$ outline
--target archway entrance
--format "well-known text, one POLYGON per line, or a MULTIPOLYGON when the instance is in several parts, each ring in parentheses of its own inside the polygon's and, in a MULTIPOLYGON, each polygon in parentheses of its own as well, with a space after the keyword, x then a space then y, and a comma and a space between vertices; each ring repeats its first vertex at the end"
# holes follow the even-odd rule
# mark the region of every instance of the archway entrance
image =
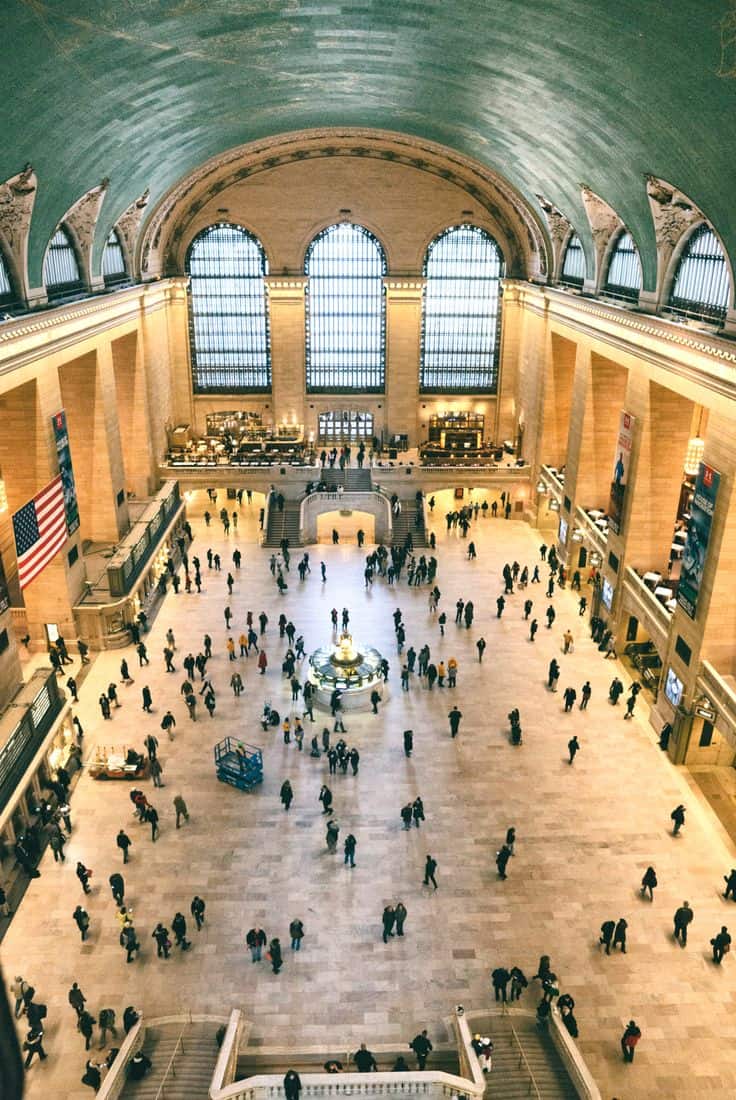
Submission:
POLYGON ((357 510, 336 510, 317 515, 317 542, 331 544, 333 540, 332 535, 333 529, 338 532, 340 544, 346 543, 357 544, 357 534, 360 529, 364 532, 365 540, 365 546, 375 544, 375 517, 370 513, 357 510))

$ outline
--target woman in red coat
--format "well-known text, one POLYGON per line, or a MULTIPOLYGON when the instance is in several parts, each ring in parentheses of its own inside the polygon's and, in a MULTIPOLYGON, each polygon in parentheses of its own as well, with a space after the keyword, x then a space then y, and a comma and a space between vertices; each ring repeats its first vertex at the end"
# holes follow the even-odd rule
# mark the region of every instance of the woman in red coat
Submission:
POLYGON ((260 670, 261 675, 265 674, 267 666, 267 657, 265 651, 261 648, 258 659, 258 666, 260 670))

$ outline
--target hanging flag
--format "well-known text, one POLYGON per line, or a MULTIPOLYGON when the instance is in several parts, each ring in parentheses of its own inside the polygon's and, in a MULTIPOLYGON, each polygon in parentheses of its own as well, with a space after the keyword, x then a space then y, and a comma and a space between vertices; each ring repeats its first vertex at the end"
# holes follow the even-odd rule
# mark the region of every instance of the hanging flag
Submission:
POLYGON ((41 573, 65 543, 67 536, 62 478, 60 474, 12 517, 20 586, 23 590, 41 573))

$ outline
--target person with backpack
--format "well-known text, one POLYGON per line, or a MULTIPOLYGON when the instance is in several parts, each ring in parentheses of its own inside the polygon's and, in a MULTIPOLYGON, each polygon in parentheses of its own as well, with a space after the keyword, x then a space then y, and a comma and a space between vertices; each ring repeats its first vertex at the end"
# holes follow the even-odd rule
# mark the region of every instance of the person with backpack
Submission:
POLYGON ((625 1062, 633 1062, 634 1058, 635 1049, 641 1037, 641 1031, 634 1020, 630 1020, 624 1031, 620 1043, 625 1062))

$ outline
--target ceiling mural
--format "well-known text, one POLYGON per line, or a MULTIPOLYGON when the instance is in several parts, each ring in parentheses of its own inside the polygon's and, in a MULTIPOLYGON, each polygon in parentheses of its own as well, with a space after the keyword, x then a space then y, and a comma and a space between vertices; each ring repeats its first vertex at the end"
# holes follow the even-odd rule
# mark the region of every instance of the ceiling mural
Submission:
POLYGON ((402 133, 452 148, 500 173, 537 212, 536 193, 570 218, 591 254, 594 248, 581 193, 582 183, 614 210, 639 244, 646 290, 656 282, 656 241, 645 178, 653 174, 692 197, 736 256, 734 121, 736 117, 736 9, 732 0, 650 0, 645 4, 631 0, 483 0, 424 0, 419 4, 328 2, 309 0, 94 0, 7 0, 3 7, 4 140, 0 144, 0 180, 12 179, 30 162, 39 180, 29 244, 29 282, 39 285, 44 248, 56 224, 77 198, 103 177, 111 180, 95 230, 96 263, 111 227, 148 187, 151 212, 176 182, 222 151, 290 131, 334 127, 374 128, 402 133))

